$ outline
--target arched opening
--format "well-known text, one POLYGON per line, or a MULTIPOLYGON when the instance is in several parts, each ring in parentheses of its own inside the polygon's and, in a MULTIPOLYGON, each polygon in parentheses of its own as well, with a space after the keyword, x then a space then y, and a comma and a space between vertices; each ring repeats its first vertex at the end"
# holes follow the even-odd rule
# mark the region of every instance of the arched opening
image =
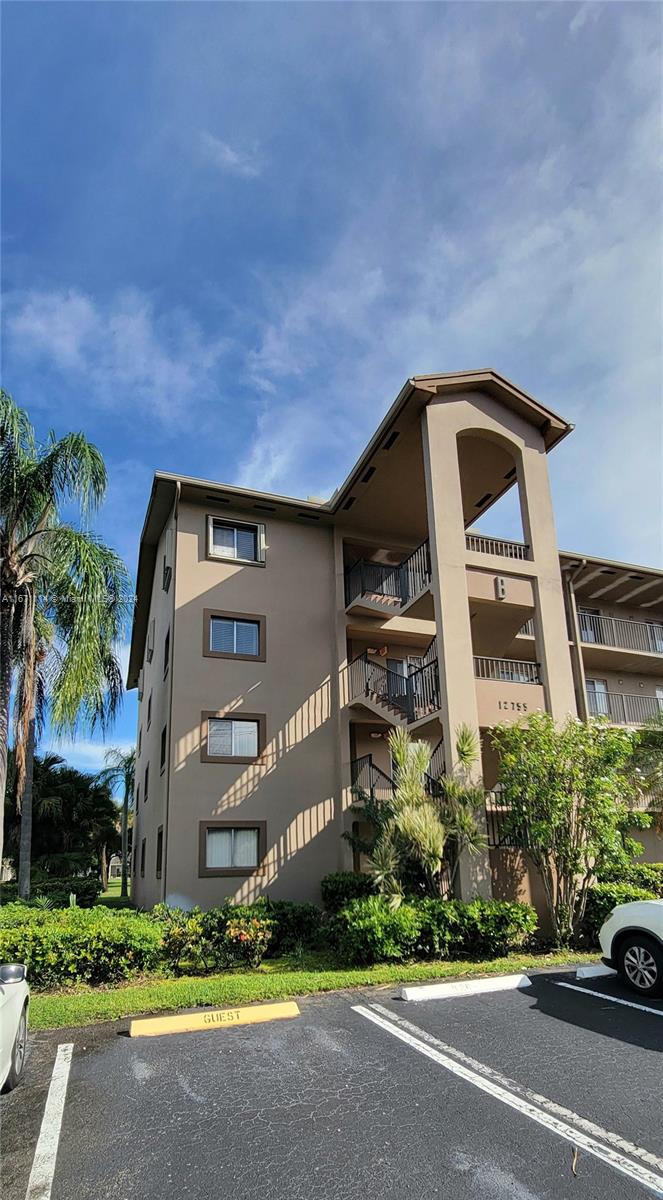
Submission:
POLYGON ((517 447, 506 438, 481 431, 467 430, 458 434, 457 445, 464 520, 467 532, 519 543, 527 543, 525 507, 519 479, 520 454, 517 447))

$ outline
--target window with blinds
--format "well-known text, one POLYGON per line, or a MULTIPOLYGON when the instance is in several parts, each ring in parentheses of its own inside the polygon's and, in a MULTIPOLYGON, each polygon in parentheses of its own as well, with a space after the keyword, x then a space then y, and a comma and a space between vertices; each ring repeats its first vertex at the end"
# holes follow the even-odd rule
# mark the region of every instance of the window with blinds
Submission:
POLYGON ((210 556, 246 562, 264 562, 264 526, 256 524, 241 524, 210 517, 208 521, 208 552, 210 556))
POLYGON ((230 757, 253 758, 258 756, 259 750, 259 721, 250 719, 209 718, 208 723, 208 739, 207 752, 210 757, 230 757))
POLYGON ((209 629, 210 637, 210 650, 215 653, 235 654, 239 655, 258 656, 260 652, 260 627, 258 621, 240 620, 222 617, 211 617, 209 629))
POLYGON ((208 828, 206 832, 206 851, 205 864, 208 870, 228 870, 245 868, 249 869, 257 867, 259 863, 259 828, 243 828, 227 827, 225 828, 208 828))

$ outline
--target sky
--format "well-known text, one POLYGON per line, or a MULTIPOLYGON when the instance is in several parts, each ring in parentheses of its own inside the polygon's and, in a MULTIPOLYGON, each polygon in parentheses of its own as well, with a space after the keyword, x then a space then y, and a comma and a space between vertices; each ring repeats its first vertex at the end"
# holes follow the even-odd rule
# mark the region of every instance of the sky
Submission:
MULTIPOLYGON (((155 468, 299 496, 328 496, 343 479, 405 380, 413 374, 492 367, 577 425, 549 461, 561 548, 648 564, 662 563, 662 92, 663 9, 657 4, 623 3, 34 3, 5 1, 2 13, 2 179, 3 385, 30 413, 40 436, 81 428, 106 456, 110 488, 95 525, 135 572, 139 535, 155 468)), ((88 735, 56 745, 48 731, 43 741, 85 770, 102 766, 104 747, 88 735)), ((135 693, 129 696, 108 744, 128 746, 135 739, 135 693)), ((517 518, 507 499, 481 523, 488 532, 512 536, 517 518)))

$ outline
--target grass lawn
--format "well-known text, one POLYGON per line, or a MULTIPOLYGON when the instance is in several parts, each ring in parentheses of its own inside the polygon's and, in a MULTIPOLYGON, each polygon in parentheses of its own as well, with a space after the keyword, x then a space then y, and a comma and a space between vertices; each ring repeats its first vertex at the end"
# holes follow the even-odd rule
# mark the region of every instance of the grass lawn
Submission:
POLYGON ((122 899, 121 894, 121 879, 109 879, 107 889, 101 893, 97 902, 98 904, 113 908, 117 908, 132 907, 131 899, 122 899))
POLYGON ((37 1029, 77 1026, 136 1015, 200 1006, 235 1006, 255 1001, 273 1000, 349 988, 500 974, 586 962, 590 956, 586 953, 568 951, 543 954, 514 954, 504 958, 481 962, 447 961, 406 964, 385 964, 361 968, 330 968, 321 956, 309 956, 300 964, 287 959, 273 960, 252 972, 176 978, 150 977, 138 983, 130 983, 107 988, 83 988, 55 993, 33 993, 30 1008, 30 1028, 37 1029))

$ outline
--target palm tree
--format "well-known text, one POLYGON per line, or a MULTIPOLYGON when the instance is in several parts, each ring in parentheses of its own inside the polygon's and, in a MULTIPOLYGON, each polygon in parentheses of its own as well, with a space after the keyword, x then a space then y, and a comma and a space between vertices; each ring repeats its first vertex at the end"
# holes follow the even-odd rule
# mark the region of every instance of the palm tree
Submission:
MULTIPOLYGON (((38 448, 29 418, 5 391, 0 391, 0 805, 5 803, 10 695, 14 678, 20 682, 16 700, 17 799, 26 820, 25 852, 29 860, 30 798, 29 779, 38 716, 40 667, 47 657, 43 638, 44 622, 48 622, 53 633, 49 651, 48 705, 54 730, 73 732, 79 725, 106 728, 118 710, 124 689, 114 648, 129 616, 132 591, 129 576, 120 558, 88 530, 74 527, 59 516, 66 505, 76 503, 83 519, 102 502, 106 486, 106 472, 101 453, 79 432, 57 439, 51 434, 45 446, 38 448)), ((29 890, 29 879, 23 871, 23 886, 29 890)))
POLYGON ((121 785, 123 793, 123 799, 121 825, 121 897, 128 897, 128 841, 129 811, 134 792, 136 755, 135 747, 125 752, 118 748, 110 748, 105 755, 106 768, 99 773, 98 780, 107 784, 113 789, 121 785))

